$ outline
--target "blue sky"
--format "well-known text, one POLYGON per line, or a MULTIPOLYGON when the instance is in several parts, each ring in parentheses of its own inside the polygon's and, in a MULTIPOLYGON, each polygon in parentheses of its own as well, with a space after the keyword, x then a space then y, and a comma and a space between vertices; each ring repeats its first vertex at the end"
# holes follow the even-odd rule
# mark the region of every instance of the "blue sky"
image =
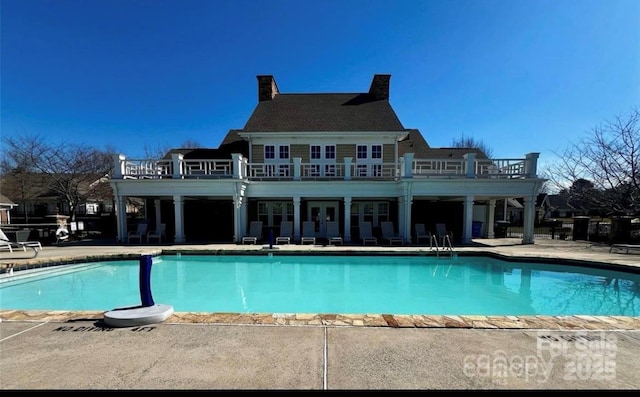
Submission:
POLYGON ((178 147, 188 139, 206 147, 217 147, 229 129, 242 128, 257 103, 257 75, 273 74, 282 93, 320 92, 367 92, 374 73, 392 74, 390 101, 405 128, 418 128, 432 147, 445 147, 464 135, 484 142, 493 149, 494 158, 522 158, 527 152, 540 152, 543 163, 597 125, 640 105, 640 1, 636 0, 359 0, 288 1, 210 0, 1 0, 1 132, 2 136, 36 135, 55 143, 72 141, 101 148, 110 145, 130 157, 142 157, 147 149, 178 147))

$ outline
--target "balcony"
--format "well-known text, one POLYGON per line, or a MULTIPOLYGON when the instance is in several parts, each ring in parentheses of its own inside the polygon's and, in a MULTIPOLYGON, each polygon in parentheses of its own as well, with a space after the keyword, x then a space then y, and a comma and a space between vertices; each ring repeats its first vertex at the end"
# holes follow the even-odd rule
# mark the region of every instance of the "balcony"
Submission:
POLYGON ((277 162, 249 163, 248 159, 239 154, 234 154, 232 160, 224 159, 215 160, 207 159, 185 159, 178 153, 170 160, 128 159, 122 155, 117 155, 113 179, 224 179, 264 181, 309 180, 396 180, 409 178, 420 179, 438 178, 461 179, 515 179, 538 178, 536 173, 538 153, 528 153, 525 158, 503 159, 488 159, 476 160, 474 153, 468 153, 461 159, 414 159, 412 154, 407 154, 396 162, 388 163, 364 162, 353 162, 351 158, 345 158, 344 163, 303 163, 300 158, 294 158, 292 162, 277 162))

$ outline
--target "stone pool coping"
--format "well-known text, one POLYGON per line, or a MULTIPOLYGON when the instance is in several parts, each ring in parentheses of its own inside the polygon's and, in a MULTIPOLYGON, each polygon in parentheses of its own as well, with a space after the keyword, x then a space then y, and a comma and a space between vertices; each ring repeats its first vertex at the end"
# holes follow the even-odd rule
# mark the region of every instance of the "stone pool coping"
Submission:
MULTIPOLYGON (((342 314, 260 313, 251 314, 234 313, 176 312, 162 323, 172 324, 259 325, 283 326, 374 327, 409 328, 458 328, 481 329, 511 329, 584 330, 629 330, 640 329, 640 317, 618 316, 591 316, 585 315, 563 316, 492 316, 470 315, 428 315, 354 314, 350 315, 342 314)), ((101 323, 105 313, 101 311, 50 311, 28 310, 0 310, 0 320, 5 321, 66 322, 93 320, 101 323)))

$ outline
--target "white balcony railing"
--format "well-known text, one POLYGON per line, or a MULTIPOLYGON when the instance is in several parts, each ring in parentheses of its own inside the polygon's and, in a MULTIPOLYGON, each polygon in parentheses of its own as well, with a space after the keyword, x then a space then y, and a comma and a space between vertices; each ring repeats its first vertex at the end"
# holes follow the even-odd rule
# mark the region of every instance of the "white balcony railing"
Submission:
POLYGON ((390 180, 405 178, 491 178, 496 179, 537 178, 536 172, 538 153, 529 153, 525 159, 486 159, 476 160, 474 154, 466 155, 464 159, 414 159, 410 153, 397 162, 385 163, 364 163, 352 162, 350 158, 341 163, 303 163, 300 158, 294 158, 292 162, 277 162, 249 163, 247 159, 238 154, 234 154, 232 159, 183 159, 180 154, 169 160, 138 160, 126 159, 122 154, 117 157, 114 179, 186 179, 215 178, 261 180, 333 180, 369 179, 390 180))

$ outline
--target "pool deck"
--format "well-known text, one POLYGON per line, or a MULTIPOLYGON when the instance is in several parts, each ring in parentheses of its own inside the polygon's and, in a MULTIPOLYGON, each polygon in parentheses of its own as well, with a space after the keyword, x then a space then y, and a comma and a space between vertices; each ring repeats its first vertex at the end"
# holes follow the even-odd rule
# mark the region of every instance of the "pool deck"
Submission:
MULTIPOLYGON (((0 301, 0 389, 640 389, 640 317, 610 316, 400 316, 391 314, 347 315, 304 313, 299 314, 175 313, 161 324, 131 328, 108 328, 102 321, 105 312, 34 311, 2 310, 0 301)), ((204 253, 233 254, 368 254, 435 255, 428 247, 400 246, 245 245, 227 244, 125 245, 89 242, 74 242, 58 246, 47 246, 34 257, 32 252, 0 252, 0 272, 47 265, 108 259, 137 258, 142 254, 204 253)), ((640 254, 609 252, 609 246, 580 241, 537 240, 535 244, 523 245, 516 239, 480 239, 467 246, 454 248, 458 255, 482 254, 504 259, 548 262, 560 259, 566 263, 640 271, 640 254)))

